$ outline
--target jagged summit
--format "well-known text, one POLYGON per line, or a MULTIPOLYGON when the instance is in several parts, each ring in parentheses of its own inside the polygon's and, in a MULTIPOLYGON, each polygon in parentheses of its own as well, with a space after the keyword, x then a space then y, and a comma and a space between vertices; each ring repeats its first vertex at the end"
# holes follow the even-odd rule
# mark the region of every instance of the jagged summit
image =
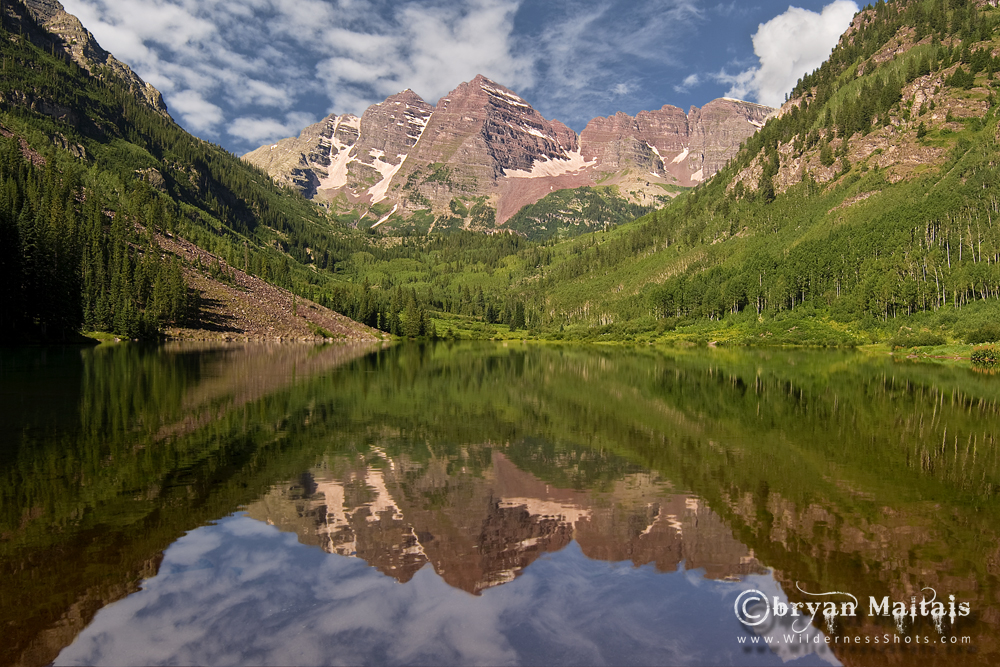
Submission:
POLYGON ((455 216, 479 203, 490 210, 482 215, 463 217, 462 227, 490 229, 505 222, 519 210, 554 191, 598 184, 615 186, 631 200, 644 205, 665 201, 669 193, 663 187, 696 185, 718 171, 746 139, 760 128, 774 109, 753 103, 720 99, 686 113, 670 105, 632 117, 622 113, 592 120, 580 136, 560 121, 544 119, 522 96, 481 74, 444 95, 433 108, 409 88, 367 109, 359 121, 352 116, 331 116, 294 137, 250 152, 244 158, 267 170, 276 179, 295 184, 309 197, 363 208, 368 213, 376 203, 388 206, 369 222, 379 226, 394 212, 403 217, 427 210, 434 216, 455 216))

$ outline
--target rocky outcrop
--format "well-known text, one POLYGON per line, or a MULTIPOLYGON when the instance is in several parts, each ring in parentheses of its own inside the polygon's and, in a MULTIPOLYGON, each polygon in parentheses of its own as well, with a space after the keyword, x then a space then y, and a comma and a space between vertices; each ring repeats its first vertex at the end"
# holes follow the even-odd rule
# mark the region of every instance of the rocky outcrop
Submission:
POLYGON ((359 137, 360 118, 349 114, 341 116, 331 115, 318 123, 308 126, 296 137, 283 139, 272 145, 265 145, 243 156, 244 159, 263 169, 277 181, 295 187, 308 197, 316 197, 321 182, 330 177, 330 168, 335 158, 348 155, 359 137))
POLYGON ((723 98, 712 101, 700 109, 692 107, 689 117, 692 150, 700 150, 701 158, 702 178, 707 179, 719 171, 738 151, 741 144, 763 126, 767 119, 775 110, 769 107, 748 102, 723 98))
POLYGON ((388 187, 425 130, 433 108, 410 89, 368 108, 362 116, 357 126, 358 136, 355 142, 350 143, 350 131, 345 126, 342 137, 336 137, 331 149, 331 173, 327 180, 321 182, 320 188, 325 198, 333 197, 346 188, 351 197, 376 203, 385 199, 388 187), (352 149, 345 153, 348 146, 352 149))
POLYGON ((574 132, 558 121, 547 121, 524 100, 506 88, 480 75, 468 83, 464 83, 438 102, 428 126, 427 137, 414 156, 417 160, 450 164, 469 163, 483 168, 482 175, 493 182, 505 176, 508 171, 530 171, 536 162, 563 159, 576 148, 577 138, 574 132))
POLYGON ((275 144, 259 148, 245 155, 244 159, 264 169, 277 180, 297 187, 308 197, 329 200, 342 196, 351 203, 372 204, 385 199, 388 185, 422 135, 433 108, 412 91, 406 90, 366 110, 361 118, 349 114, 340 116, 332 115, 304 129, 299 137, 283 139, 275 144))
POLYGON ((432 108, 409 89, 369 108, 360 120, 349 116, 331 117, 304 130, 300 136, 257 149, 244 157, 281 181, 293 184, 310 197, 367 207, 366 212, 383 203, 368 224, 378 226, 397 213, 399 220, 422 209, 451 227, 490 229, 501 225, 525 205, 532 204, 553 191, 597 184, 615 186, 631 201, 644 205, 656 204, 677 191, 675 186, 691 187, 715 174, 774 111, 768 107, 734 100, 716 100, 687 114, 669 104, 656 111, 642 111, 634 118, 623 113, 591 121, 580 136, 559 121, 545 119, 520 96, 482 75, 457 87, 432 108), (488 206, 489 215, 470 213, 476 204, 488 206))
POLYGON ((189 288, 198 293, 200 305, 197 316, 183 326, 167 328, 166 335, 173 339, 223 341, 256 340, 324 342, 331 339, 344 342, 374 343, 382 339, 381 333, 330 310, 319 304, 272 285, 231 265, 221 258, 211 254, 180 237, 154 234, 157 246, 183 260, 185 280, 189 288), (213 277, 212 272, 194 267, 216 267, 219 278, 213 277))
POLYGON ((78 18, 66 12, 63 6, 56 0, 23 0, 23 4, 34 21, 56 39, 56 45, 71 57, 81 67, 96 76, 101 76, 100 68, 105 68, 113 76, 117 78, 141 101, 164 116, 168 116, 167 109, 160 92, 133 72, 129 66, 123 63, 101 47, 93 36, 82 24, 78 18))
POLYGON ((596 161, 596 171, 611 172, 636 167, 683 186, 692 186, 711 177, 737 152, 741 143, 759 129, 774 110, 761 105, 729 99, 717 99, 701 108, 693 107, 687 115, 677 107, 666 105, 657 111, 642 111, 634 118, 623 113, 611 117, 593 119, 580 135, 584 159, 596 161))

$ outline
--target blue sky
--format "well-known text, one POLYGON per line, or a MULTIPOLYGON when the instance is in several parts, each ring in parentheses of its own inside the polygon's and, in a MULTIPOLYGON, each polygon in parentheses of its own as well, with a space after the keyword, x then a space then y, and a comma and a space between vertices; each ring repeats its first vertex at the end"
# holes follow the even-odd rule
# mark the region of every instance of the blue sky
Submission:
POLYGON ((292 134, 331 113, 355 112, 409 87, 433 104, 459 84, 481 73, 520 94, 547 118, 560 120, 579 132, 591 118, 673 104, 686 110, 725 95, 772 105, 780 104, 797 79, 823 62, 858 7, 852 0, 803 0, 790 7, 787 0, 731 1, 687 0, 62 0, 68 12, 77 15, 103 46, 163 92, 172 116, 191 132, 240 154, 292 134))

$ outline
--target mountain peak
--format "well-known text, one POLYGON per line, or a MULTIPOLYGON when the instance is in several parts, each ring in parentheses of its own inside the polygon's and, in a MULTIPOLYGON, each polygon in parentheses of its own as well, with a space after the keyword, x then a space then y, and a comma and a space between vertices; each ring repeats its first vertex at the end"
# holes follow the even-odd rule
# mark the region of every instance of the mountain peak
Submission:
MULTIPOLYGON (((375 219, 380 226, 394 213, 404 217, 423 210, 451 225, 455 215, 476 203, 490 207, 492 214, 461 222, 487 228, 499 227, 517 211, 556 190, 601 184, 617 187, 646 207, 666 198, 664 186, 693 186, 714 174, 747 136, 754 134, 771 108, 714 101, 702 109, 692 108, 691 117, 671 104, 632 116, 622 112, 592 121, 580 136, 559 121, 546 119, 517 93, 479 73, 469 81, 461 83, 432 107, 409 88, 366 110, 360 121, 315 132, 315 146, 300 142, 288 147, 289 159, 304 156, 293 171, 315 173, 307 193, 328 199, 346 198, 347 203, 369 207, 384 201, 386 207, 375 219)), ((264 146, 246 157, 271 172, 276 150, 264 146)), ((272 175, 287 181, 289 172, 279 170, 272 175)))
POLYGON ((71 57, 79 66, 93 74, 101 67, 105 67, 128 88, 137 99, 161 114, 169 117, 160 92, 133 72, 130 67, 102 48, 91 33, 85 28, 77 17, 66 12, 64 7, 56 0, 23 0, 24 5, 34 22, 54 38, 55 45, 71 57))
POLYGON ((393 103, 426 105, 426 101, 411 89, 408 88, 389 97, 383 102, 379 104, 393 103))

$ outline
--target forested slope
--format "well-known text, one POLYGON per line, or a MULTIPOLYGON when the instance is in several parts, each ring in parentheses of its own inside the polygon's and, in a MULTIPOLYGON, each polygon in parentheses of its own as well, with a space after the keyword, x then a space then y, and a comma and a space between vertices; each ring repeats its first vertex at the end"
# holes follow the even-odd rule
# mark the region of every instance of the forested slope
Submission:
POLYGON ((826 63, 799 82, 788 102, 716 177, 633 223, 560 241, 567 229, 579 230, 573 212, 620 218, 642 213, 586 193, 548 199, 518 215, 548 231, 532 240, 513 233, 487 236, 451 230, 383 236, 357 229, 352 220, 322 210, 224 150, 189 135, 108 72, 86 72, 17 10, 20 2, 5 3, 0 88, 0 223, 4 314, 0 327, 6 340, 64 338, 83 328, 150 336, 188 318, 195 294, 177 276, 193 268, 157 249, 156 233, 184 238, 215 254, 226 267, 240 269, 386 332, 417 336, 453 328, 463 336, 532 335, 594 339, 649 339, 680 335, 709 340, 852 344, 892 338, 899 343, 991 340, 989 321, 1000 318, 1000 202, 995 189, 997 153, 996 73, 1000 66, 1000 10, 981 0, 896 0, 865 7, 826 63))
POLYGON ((587 235, 550 249, 548 266, 528 267, 520 289, 544 328, 568 327, 583 336, 651 336, 679 327, 720 339, 784 338, 787 342, 850 343, 890 336, 967 340, 1000 312, 1000 200, 996 191, 998 150, 996 73, 1000 68, 1000 11, 988 3, 959 0, 898 0, 869 6, 859 13, 826 64, 800 81, 789 101, 715 178, 633 224, 605 233, 587 235), (810 332, 785 335, 802 320, 810 332))

